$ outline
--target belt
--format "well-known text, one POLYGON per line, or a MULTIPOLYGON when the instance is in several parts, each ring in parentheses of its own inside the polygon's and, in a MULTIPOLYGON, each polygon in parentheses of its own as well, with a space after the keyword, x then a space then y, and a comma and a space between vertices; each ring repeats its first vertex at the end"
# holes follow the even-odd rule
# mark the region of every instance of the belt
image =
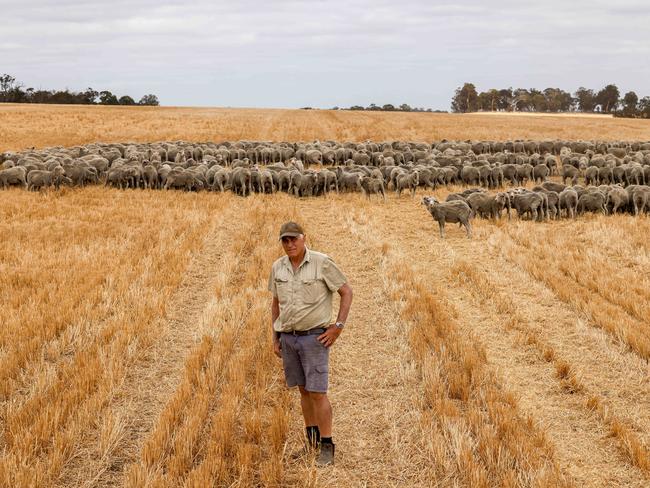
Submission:
POLYGON ((285 331, 281 332, 283 333, 296 336, 304 336, 308 335, 319 334, 319 335, 325 332, 327 330, 324 328, 315 328, 310 330, 300 331, 295 330, 291 331, 285 331))

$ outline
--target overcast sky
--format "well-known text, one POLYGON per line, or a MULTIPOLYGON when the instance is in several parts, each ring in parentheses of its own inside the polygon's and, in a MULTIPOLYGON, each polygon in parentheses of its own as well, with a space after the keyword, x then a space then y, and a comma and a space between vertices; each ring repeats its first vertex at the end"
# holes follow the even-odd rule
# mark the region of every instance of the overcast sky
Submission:
POLYGON ((88 87, 110 90, 119 96, 127 93, 137 99, 145 93, 157 93, 163 105, 256 107, 324 107, 394 103, 448 110, 454 89, 466 81, 474 82, 479 90, 504 87, 558 87, 572 92, 580 86, 598 89, 608 83, 616 83, 622 93, 632 89, 639 95, 650 95, 650 0, 584 1, 548 0, 544 2, 455 0, 451 2, 360 0, 296 1, 274 0, 191 1, 165 0, 28 0, 14 1, 0 0, 0 73, 9 73, 29 87, 80 91, 88 87))

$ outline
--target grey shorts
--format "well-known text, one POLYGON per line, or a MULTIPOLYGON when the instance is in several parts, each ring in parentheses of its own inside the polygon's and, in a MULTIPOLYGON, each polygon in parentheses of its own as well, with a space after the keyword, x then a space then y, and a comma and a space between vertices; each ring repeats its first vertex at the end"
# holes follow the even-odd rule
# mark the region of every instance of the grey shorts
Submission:
POLYGON ((291 334, 282 333, 280 337, 283 365, 287 387, 302 386, 309 392, 326 393, 328 388, 328 376, 329 350, 318 341, 318 334, 295 336, 291 334))

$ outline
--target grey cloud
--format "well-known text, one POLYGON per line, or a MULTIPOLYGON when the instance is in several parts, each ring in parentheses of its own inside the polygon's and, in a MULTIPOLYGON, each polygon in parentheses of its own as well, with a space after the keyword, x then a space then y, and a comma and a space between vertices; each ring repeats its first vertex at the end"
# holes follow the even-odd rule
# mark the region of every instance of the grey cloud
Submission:
POLYGON ((451 2, 362 0, 302 2, 294 1, 193 2, 138 0, 98 1, 61 0, 54 9, 50 1, 31 0, 2 7, 3 25, 0 43, 0 71, 12 74, 29 86, 80 89, 90 86, 135 95, 154 91, 166 105, 284 106, 326 106, 393 102, 447 109, 455 86, 471 80, 481 89, 506 86, 544 87, 553 85, 572 90, 582 85, 598 88, 608 82, 616 82, 622 90, 634 89, 641 95, 650 83, 648 20, 650 9, 639 1, 622 1, 614 8, 605 1, 580 1, 569 4, 556 0, 534 5, 508 0, 482 2, 470 0, 451 2))

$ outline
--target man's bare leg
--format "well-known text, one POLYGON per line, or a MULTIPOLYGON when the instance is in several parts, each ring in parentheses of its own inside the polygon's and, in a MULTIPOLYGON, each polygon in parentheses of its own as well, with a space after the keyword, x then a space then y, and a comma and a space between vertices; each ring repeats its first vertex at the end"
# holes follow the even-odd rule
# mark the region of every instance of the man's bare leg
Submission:
POLYGON ((319 425, 318 420, 317 414, 316 414, 311 396, 311 393, 306 390, 303 386, 299 386, 301 405, 303 417, 305 422, 305 426, 314 426, 319 425))
POLYGON ((315 416, 316 423, 311 425, 318 425, 321 437, 330 438, 332 437, 332 408, 326 393, 322 393, 310 392, 310 397, 312 405, 312 410, 315 416))
POLYGON ((334 458, 335 446, 332 440, 332 408, 326 393, 318 393, 312 392, 310 395, 312 401, 313 409, 317 419, 321 437, 320 450, 315 463, 319 466, 326 466, 334 463, 334 458))

